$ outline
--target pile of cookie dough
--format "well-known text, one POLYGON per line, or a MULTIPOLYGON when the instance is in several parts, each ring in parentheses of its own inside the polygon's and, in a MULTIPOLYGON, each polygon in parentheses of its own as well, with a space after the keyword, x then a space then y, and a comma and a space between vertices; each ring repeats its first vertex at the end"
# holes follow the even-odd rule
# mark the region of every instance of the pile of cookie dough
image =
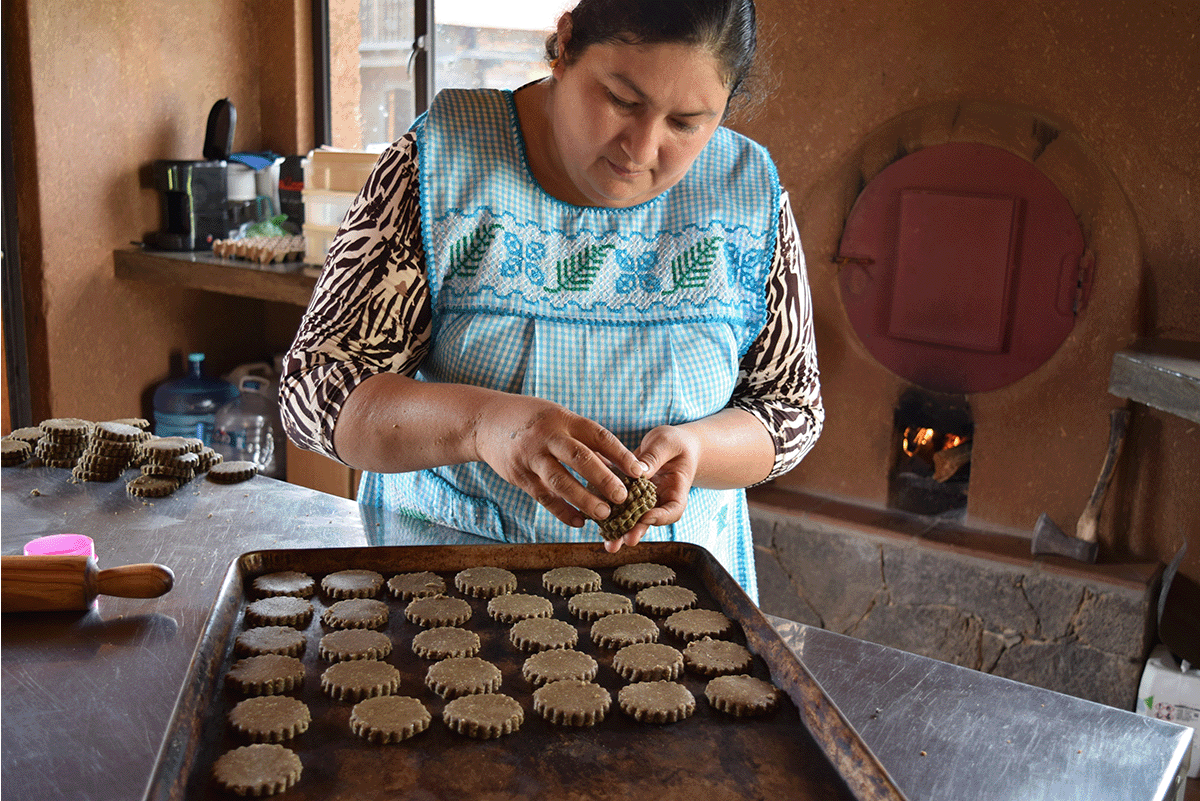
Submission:
POLYGON ((126 491, 134 497, 166 497, 200 474, 207 474, 209 480, 219 483, 235 483, 253 478, 258 472, 258 466, 248 461, 225 462, 219 453, 198 438, 160 437, 150 434, 150 422, 143 418, 124 418, 101 422, 72 418, 51 418, 35 426, 17 429, 0 441, 3 467, 46 467, 72 470, 72 482, 93 481, 109 482, 124 479, 127 471, 137 469, 139 474, 126 481, 126 491))

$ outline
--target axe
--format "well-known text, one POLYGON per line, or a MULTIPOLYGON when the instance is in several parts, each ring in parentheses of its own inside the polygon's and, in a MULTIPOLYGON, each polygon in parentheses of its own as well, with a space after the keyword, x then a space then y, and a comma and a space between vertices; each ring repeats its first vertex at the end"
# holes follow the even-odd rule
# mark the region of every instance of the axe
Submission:
POLYGON ((1075 536, 1069 536, 1043 512, 1036 523, 1031 542, 1032 555, 1062 555, 1079 561, 1091 563, 1096 561, 1098 551, 1097 534, 1097 523, 1103 501, 1127 430, 1130 413, 1127 408, 1116 408, 1110 412, 1110 434, 1106 457, 1095 486, 1084 510, 1077 522, 1075 536))

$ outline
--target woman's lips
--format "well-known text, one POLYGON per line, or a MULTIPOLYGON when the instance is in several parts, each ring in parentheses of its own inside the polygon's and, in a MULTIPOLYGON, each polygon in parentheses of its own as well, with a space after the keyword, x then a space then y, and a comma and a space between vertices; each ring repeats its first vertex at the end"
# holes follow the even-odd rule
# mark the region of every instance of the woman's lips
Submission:
POLYGON ((632 167, 624 167, 609 159, 606 160, 610 168, 618 177, 625 178, 634 178, 646 171, 643 169, 632 167))

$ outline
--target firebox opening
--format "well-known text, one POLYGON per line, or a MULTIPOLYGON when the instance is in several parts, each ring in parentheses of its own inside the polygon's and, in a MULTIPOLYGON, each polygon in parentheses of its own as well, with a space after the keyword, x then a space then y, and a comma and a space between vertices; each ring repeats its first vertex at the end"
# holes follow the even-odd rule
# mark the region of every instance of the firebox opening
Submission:
POLYGON ((921 515, 958 519, 966 513, 970 471, 973 425, 969 403, 963 395, 942 395, 911 388, 901 396, 894 413, 894 461, 889 477, 889 507, 921 515))

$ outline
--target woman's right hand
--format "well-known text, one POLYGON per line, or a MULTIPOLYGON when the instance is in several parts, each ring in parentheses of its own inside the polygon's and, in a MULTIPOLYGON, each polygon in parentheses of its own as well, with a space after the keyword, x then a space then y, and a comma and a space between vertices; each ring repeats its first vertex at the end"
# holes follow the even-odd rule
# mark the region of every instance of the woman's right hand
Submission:
POLYGON ((607 429, 552 402, 533 397, 501 393, 497 393, 479 408, 470 425, 477 459, 488 464, 504 479, 527 493, 563 523, 576 528, 584 526, 585 518, 604 519, 610 512, 609 503, 621 503, 627 494, 623 484, 608 463, 634 477, 642 475, 647 467, 607 429), (584 478, 582 483, 570 470, 584 478))

